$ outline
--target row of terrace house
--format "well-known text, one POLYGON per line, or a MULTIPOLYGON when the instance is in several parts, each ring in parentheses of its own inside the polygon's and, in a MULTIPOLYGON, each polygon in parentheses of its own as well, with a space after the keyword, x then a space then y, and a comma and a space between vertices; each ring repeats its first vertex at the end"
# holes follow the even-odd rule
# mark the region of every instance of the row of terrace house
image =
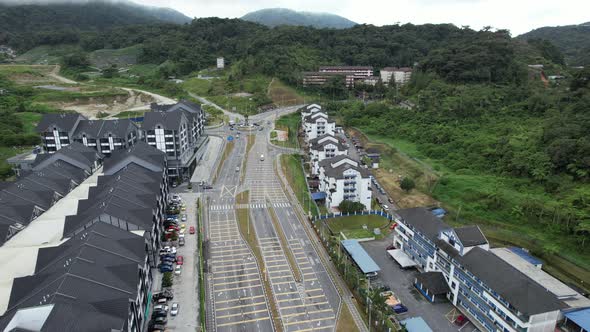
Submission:
MULTIPOLYGON (((168 192, 166 154, 143 142, 138 142, 127 149, 115 151, 100 164, 101 157, 91 164, 98 166, 90 176, 71 176, 77 185, 71 184, 69 193, 34 219, 22 230, 8 239, 0 249, 0 261, 2 265, 0 276, 0 331, 142 331, 146 323, 154 276, 152 272, 157 263, 168 192)), ((51 154, 40 155, 46 163, 57 158, 62 165, 70 162, 59 156, 71 149, 97 153, 93 148, 74 142, 51 154)))
POLYGON ((328 115, 318 104, 311 104, 301 109, 302 121, 302 128, 309 152, 311 176, 316 179, 318 192, 315 196, 319 199, 324 201, 328 209, 336 208, 345 200, 363 203, 366 209, 370 209, 372 194, 370 190, 371 176, 366 168, 362 167, 358 161, 354 160, 348 156, 348 149, 336 135, 335 121, 329 119, 328 115))

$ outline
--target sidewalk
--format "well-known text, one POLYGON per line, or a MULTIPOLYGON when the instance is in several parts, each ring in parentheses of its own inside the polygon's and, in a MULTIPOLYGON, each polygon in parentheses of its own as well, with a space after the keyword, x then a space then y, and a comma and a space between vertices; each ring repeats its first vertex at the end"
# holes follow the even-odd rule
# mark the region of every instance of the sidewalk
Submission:
POLYGON ((192 175, 190 182, 197 184, 202 181, 208 182, 212 178, 215 165, 219 154, 223 146, 223 139, 219 137, 213 136, 209 136, 209 141, 205 148, 206 150, 203 154, 201 159, 197 163, 195 170, 192 175))

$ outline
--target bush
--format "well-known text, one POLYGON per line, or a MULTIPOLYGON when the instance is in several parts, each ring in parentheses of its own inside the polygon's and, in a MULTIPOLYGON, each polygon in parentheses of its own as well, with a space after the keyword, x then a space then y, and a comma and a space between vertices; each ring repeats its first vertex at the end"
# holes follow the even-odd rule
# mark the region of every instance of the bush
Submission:
POLYGON ((163 274, 162 283, 162 287, 171 287, 173 284, 173 276, 172 272, 166 272, 163 274))
POLYGON ((400 184, 400 188, 405 191, 408 192, 415 188, 415 183, 413 179, 406 177, 404 178, 403 178, 400 184))

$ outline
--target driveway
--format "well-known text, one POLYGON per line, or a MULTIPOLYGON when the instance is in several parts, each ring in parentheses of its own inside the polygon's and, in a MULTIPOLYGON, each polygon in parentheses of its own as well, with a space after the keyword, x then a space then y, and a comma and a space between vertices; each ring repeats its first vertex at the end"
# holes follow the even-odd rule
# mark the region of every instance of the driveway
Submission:
MULTIPOLYGON (((363 247, 381 269, 378 279, 385 285, 389 286, 402 302, 410 311, 399 316, 400 320, 402 319, 419 316, 423 318, 433 331, 440 332, 457 332, 459 329, 444 316, 454 308, 449 302, 439 303, 431 303, 425 299, 413 285, 414 278, 419 273, 415 269, 403 270, 398 265, 386 252, 385 248, 392 243, 392 235, 382 240, 365 242, 360 243, 363 247)), ((472 329, 466 328, 461 331, 471 331, 472 329)))

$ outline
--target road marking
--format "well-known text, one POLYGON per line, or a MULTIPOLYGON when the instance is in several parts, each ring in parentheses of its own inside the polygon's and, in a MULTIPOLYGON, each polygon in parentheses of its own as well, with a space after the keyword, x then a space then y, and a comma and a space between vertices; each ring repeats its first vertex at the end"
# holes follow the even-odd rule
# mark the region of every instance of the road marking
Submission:
POLYGON ((266 305, 266 302, 257 302, 259 303, 255 303, 240 305, 230 307, 222 308, 216 308, 215 311, 231 310, 244 307, 255 306, 262 305, 266 305))
POLYGON ((262 285, 258 284, 260 285, 254 285, 241 287, 233 288, 222 289, 214 290, 216 292, 221 292, 235 290, 248 289, 258 287, 262 287, 262 285))
POLYGON ((306 282, 311 281, 315 281, 319 279, 316 278, 311 278, 303 280, 306 282))
MULTIPOLYGON (((216 283, 215 282, 214 287, 219 286, 234 284, 240 283, 244 282, 243 283, 258 281, 260 281, 259 278, 254 278, 256 279, 241 280, 229 282, 220 283, 216 283)), ((216 289, 215 291, 217 291, 216 289)))
POLYGON ((243 259, 224 260, 217 260, 213 259, 215 260, 209 260, 211 263, 215 262, 217 264, 221 263, 234 262, 239 261, 243 261, 243 259))
POLYGON ((328 326, 315 327, 307 329, 304 329, 292 331, 293 332, 305 332, 321 330, 327 329, 331 329, 335 326, 333 325, 326 325, 328 326))
POLYGON ((211 278, 214 280, 220 279, 235 278, 244 277, 246 276, 259 275, 259 273, 249 273, 245 274, 234 275, 218 277, 211 278))
MULTIPOLYGON (((280 310, 284 310, 289 309, 302 307, 306 307, 310 305, 311 304, 299 304, 301 305, 297 305, 282 307, 278 309, 280 310)), ((313 303, 313 305, 317 305, 328 304, 328 302, 327 301, 323 302, 313 303)))
POLYGON ((316 291, 320 291, 323 289, 321 288, 317 288, 313 289, 306 289, 305 292, 308 293, 316 291))
POLYGON ((276 301, 277 303, 289 301, 301 301, 303 303, 300 298, 294 298, 296 299, 291 298, 287 298, 287 299, 278 300, 276 301))
POLYGON ((220 324, 216 324, 217 327, 219 327, 235 325, 248 323, 265 320, 269 320, 271 318, 269 317, 260 317, 262 318, 257 318, 248 320, 244 320, 235 322, 232 322, 220 324))
MULTIPOLYGON (((270 268, 278 268, 282 267, 289 266, 288 264, 283 264, 273 265, 269 265, 267 264, 266 266, 268 271, 269 267, 270 268)), ((270 272, 274 272, 274 269, 273 271, 269 271, 270 272)))
POLYGON ((293 281, 285 281, 283 282, 272 282, 272 286, 286 284, 296 283, 293 281))
POLYGON ((244 256, 250 255, 250 252, 246 252, 242 253, 238 253, 231 255, 224 255, 214 256, 210 257, 210 259, 215 258, 229 257, 244 256))
MULTIPOLYGON (((319 294, 321 295, 309 296, 303 298, 306 299, 304 300, 317 298, 324 297, 326 296, 324 294, 319 294)), ((313 302, 309 304, 314 304, 313 302)))
POLYGON ((266 272, 270 273, 274 273, 287 272, 291 272, 291 270, 289 269, 287 269, 285 270, 269 271, 266 272))
POLYGON ((287 326, 289 325, 300 324, 314 322, 326 320, 333 319, 335 319, 335 316, 331 316, 327 317, 323 317, 316 319, 312 319, 304 321, 298 321, 285 323, 283 324, 287 326))
POLYGON ((315 275, 315 272, 306 272, 308 273, 304 273, 303 276, 310 275, 315 275))
POLYGON ((244 300, 247 299, 253 299, 266 297, 263 295, 256 295, 258 296, 246 297, 242 297, 235 299, 225 300, 215 301, 214 300, 215 304, 227 303, 231 302, 244 300))
MULTIPOLYGON (((309 313, 307 312, 300 312, 302 313, 285 314, 287 315, 283 314, 282 313, 281 317, 291 317, 304 315, 309 313)), ((308 312, 311 314, 327 312, 333 312, 333 310, 331 309, 323 309, 321 310, 316 310, 312 312, 308 312)))
MULTIPOLYGON (((250 268, 245 268, 230 270, 225 270, 213 271, 213 274, 229 273, 234 272, 249 270, 257 270, 257 267, 252 267, 250 268)), ((250 262, 252 263, 246 263, 249 264, 255 264, 255 262, 250 262)), ((231 266, 235 266, 233 265, 228 265, 231 266)), ((222 267, 226 267, 228 266, 224 266, 222 267)))

